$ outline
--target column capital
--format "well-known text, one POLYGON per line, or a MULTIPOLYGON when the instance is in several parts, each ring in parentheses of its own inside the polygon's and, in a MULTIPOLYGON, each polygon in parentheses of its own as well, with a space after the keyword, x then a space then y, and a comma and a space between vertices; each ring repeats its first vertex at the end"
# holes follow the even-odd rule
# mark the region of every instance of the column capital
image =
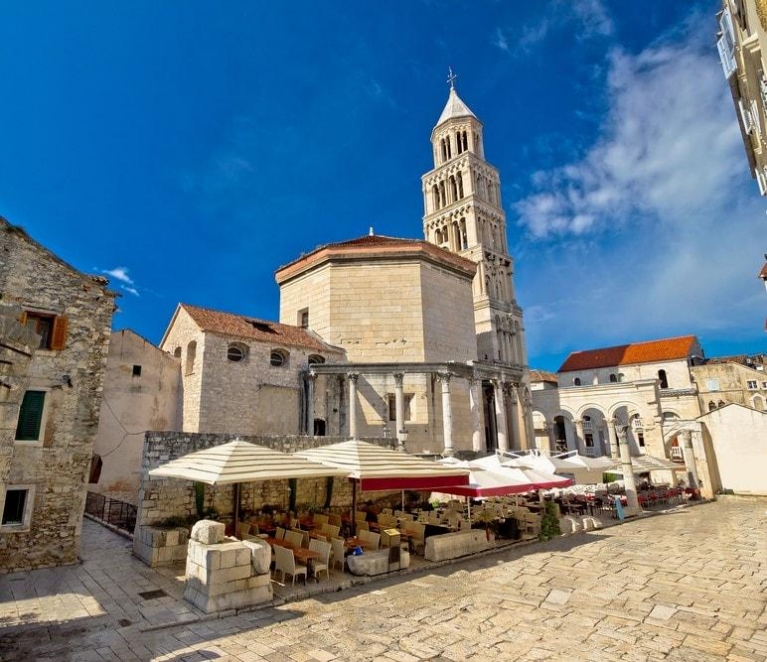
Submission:
POLYGON ((351 372, 350 372, 346 374, 346 375, 349 380, 355 383, 356 383, 359 377, 359 373, 351 372))
POLYGON ((307 371, 304 376, 306 380, 311 381, 312 381, 316 380, 317 376, 318 376, 316 372, 312 370, 307 371))
POLYGON ((404 373, 400 372, 394 372, 393 375, 395 381, 395 385, 401 387, 403 384, 404 377, 404 373))
POLYGON ((437 378, 440 382, 445 383, 449 383, 453 375, 454 374, 448 371, 447 371, 445 372, 440 372, 436 373, 437 378))

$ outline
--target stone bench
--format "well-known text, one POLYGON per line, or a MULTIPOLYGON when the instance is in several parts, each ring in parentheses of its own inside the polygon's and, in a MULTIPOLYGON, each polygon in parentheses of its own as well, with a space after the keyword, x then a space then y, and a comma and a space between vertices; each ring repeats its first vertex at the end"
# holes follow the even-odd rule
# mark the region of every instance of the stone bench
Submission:
POLYGON ((490 545, 487 539, 486 531, 482 529, 469 529, 430 537, 426 539, 424 558, 430 561, 440 561, 453 559, 472 554, 489 549, 490 545))
POLYGON ((405 549, 401 549, 399 563, 389 564, 389 548, 379 550, 371 551, 366 551, 362 554, 357 556, 353 555, 346 556, 346 563, 351 573, 355 575, 374 576, 409 567, 410 561, 410 557, 409 552, 405 549))

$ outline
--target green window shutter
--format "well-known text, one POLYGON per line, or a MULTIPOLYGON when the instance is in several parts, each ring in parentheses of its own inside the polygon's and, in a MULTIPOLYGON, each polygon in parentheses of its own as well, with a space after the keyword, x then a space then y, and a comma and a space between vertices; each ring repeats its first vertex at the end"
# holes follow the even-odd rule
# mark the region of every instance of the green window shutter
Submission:
POLYGON ((39 440, 45 396, 45 392, 41 391, 27 391, 24 395, 23 401, 20 410, 16 435, 16 440, 39 440))

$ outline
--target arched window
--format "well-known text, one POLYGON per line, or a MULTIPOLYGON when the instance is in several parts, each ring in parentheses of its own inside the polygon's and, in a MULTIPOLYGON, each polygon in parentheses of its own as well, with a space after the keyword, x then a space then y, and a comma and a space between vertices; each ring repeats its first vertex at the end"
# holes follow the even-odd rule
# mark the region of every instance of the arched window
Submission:
POLYGON ((724 407, 726 403, 724 401, 720 400, 718 403, 718 408, 724 407))
POLYGON ((270 365, 274 367, 282 367, 287 366, 288 357, 288 353, 286 351, 279 349, 275 350, 272 350, 270 356, 270 365))
POLYGON ((576 376, 573 380, 573 384, 576 386, 580 386, 581 384, 581 379, 577 377, 576 376))
POLYGON ((761 411, 764 410, 764 401, 761 396, 756 395, 758 396, 754 396, 752 400, 754 409, 761 411))
POLYGON ((618 379, 616 375, 617 374, 611 373, 609 376, 609 381, 612 383, 617 383, 618 379))
POLYGON ((194 371, 194 367, 196 356, 196 349, 197 345, 196 341, 192 341, 188 343, 186 355, 186 359, 185 374, 188 375, 192 374, 194 371))
POLYGON ((452 195, 451 202, 457 201, 458 197, 458 192, 455 177, 451 175, 449 179, 451 195, 452 195))
POLYGON ((462 131, 462 139, 464 151, 468 150, 468 144, 467 135, 466 131, 462 131))
POLYGON ((713 401, 709 401, 708 406, 708 411, 714 411, 716 408, 716 403, 713 401))
POLYGON ((457 155, 460 155, 463 151, 463 146, 460 133, 459 131, 456 135, 456 149, 457 155))
POLYGON ((621 383, 625 381, 625 377, 624 373, 619 373, 618 376, 618 382, 621 383))
POLYGON ((325 358, 320 355, 310 355, 308 358, 308 363, 309 365, 313 365, 324 364, 325 362, 325 358))
POLYGON ((241 343, 231 343, 227 349, 227 359, 232 362, 241 362, 247 357, 248 353, 248 346, 241 343))
POLYGON ((468 241, 467 236, 466 223, 465 218, 461 218, 459 223, 460 235, 461 239, 460 248, 463 250, 468 248, 468 241))
POLYGON ((441 181, 439 184, 440 197, 441 203, 441 207, 445 206, 447 203, 446 191, 445 186, 445 182, 441 181))
POLYGON ((658 371, 658 377, 660 384, 660 389, 668 389, 668 383, 666 371, 662 369, 658 371))
POLYGON ((456 173, 456 178, 458 189, 458 198, 461 199, 464 197, 464 192, 461 172, 457 172, 459 173, 456 173))
POLYGON ((446 144, 447 156, 448 159, 452 158, 452 153, 450 136, 448 135, 445 140, 446 144))
POLYGON ((175 348, 173 355, 175 358, 179 358, 179 360, 182 356, 182 348, 179 346, 175 348))
POLYGON ((441 208, 440 203, 439 190, 436 184, 432 188, 433 201, 434 209, 437 210, 441 208))
POLYGON ((441 141, 441 148, 442 162, 446 161, 448 157, 447 156, 446 143, 444 138, 442 138, 441 141))

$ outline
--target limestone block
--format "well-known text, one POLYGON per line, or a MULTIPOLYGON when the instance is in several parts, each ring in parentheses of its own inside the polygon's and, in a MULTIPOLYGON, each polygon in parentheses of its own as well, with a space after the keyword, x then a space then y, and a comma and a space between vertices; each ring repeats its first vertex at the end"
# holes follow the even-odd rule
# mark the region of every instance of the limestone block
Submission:
POLYGON ((253 570, 256 575, 264 575, 269 573, 271 561, 271 550, 268 544, 262 541, 251 540, 242 542, 250 551, 250 560, 253 570))
POLYGON ((221 550, 220 561, 220 568, 223 569, 231 568, 235 566, 237 561, 237 555, 238 549, 233 546, 235 545, 227 545, 227 548, 221 550))
POLYGON ((225 537, 225 524, 209 520, 199 520, 193 527, 191 536, 192 540, 205 544, 210 545, 219 543, 223 541, 225 537))
POLYGON ((357 575, 371 576, 388 573, 389 571, 389 549, 384 549, 371 552, 366 552, 358 556, 351 555, 347 557, 347 564, 351 573, 357 575))

